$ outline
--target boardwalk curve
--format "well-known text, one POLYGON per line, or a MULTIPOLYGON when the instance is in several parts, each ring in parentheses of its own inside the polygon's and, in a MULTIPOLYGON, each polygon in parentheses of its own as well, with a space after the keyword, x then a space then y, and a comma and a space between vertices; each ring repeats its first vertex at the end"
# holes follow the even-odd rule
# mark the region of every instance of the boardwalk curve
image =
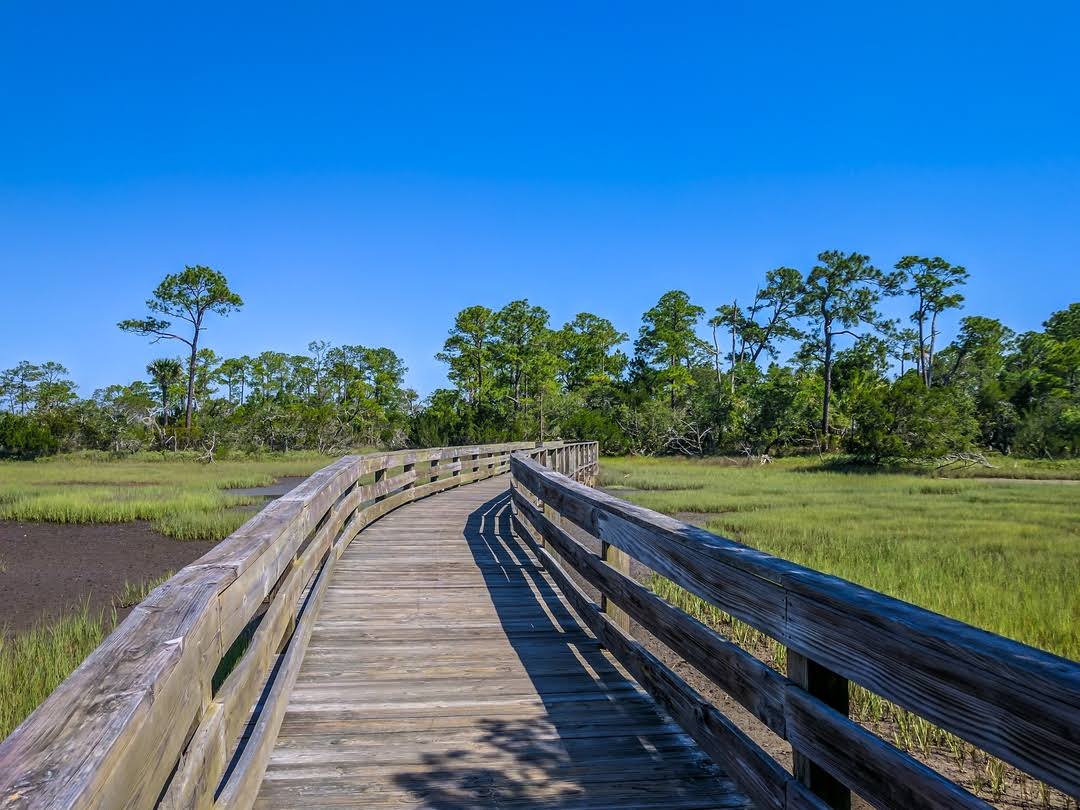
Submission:
POLYGON ((744 546, 594 490, 599 451, 596 442, 519 443, 391 452, 341 458, 262 511, 230 537, 154 591, 0 746, 0 809, 81 808, 420 807, 601 808, 849 808, 854 794, 882 808, 987 808, 989 804, 848 718, 849 685, 858 684, 1071 796, 1080 796, 1080 665, 744 546), (787 671, 778 672, 630 578, 631 558, 784 645, 787 671), (785 769, 728 717, 640 643, 643 629, 728 694, 793 749, 793 773, 785 769))
POLYGON ((338 560, 255 805, 260 808, 292 808, 315 805, 367 807, 500 808, 728 808, 748 805, 692 740, 661 711, 577 620, 553 583, 511 528, 509 493, 505 476, 406 506, 368 529, 338 560))

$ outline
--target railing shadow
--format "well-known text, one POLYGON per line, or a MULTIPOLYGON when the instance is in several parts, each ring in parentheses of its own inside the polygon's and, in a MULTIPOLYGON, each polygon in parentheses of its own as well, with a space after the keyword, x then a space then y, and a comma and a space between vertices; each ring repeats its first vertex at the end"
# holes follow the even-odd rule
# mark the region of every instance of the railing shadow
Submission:
POLYGON ((481 717, 473 724, 478 736, 467 746, 423 754, 423 768, 396 776, 395 782, 424 806, 444 810, 481 807, 703 807, 723 805, 715 768, 696 748, 687 749, 684 733, 661 715, 649 698, 602 653, 597 642, 584 632, 553 586, 544 577, 523 541, 513 535, 508 492, 486 502, 469 516, 464 536, 485 583, 500 625, 527 677, 514 691, 534 693, 535 704, 511 717, 481 717))

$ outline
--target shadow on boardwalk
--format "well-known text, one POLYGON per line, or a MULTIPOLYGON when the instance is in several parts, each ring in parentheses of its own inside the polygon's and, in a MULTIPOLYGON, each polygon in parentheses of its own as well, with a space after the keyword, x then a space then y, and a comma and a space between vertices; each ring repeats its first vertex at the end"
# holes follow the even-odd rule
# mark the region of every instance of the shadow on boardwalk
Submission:
POLYGON ((425 807, 450 809, 479 807, 684 808, 744 807, 747 803, 679 728, 661 715, 649 697, 628 679, 582 628, 519 538, 511 530, 509 496, 504 492, 469 515, 464 534, 503 630, 536 694, 539 703, 533 718, 477 718, 478 741, 467 748, 423 754, 423 768, 397 775, 395 781, 425 807))

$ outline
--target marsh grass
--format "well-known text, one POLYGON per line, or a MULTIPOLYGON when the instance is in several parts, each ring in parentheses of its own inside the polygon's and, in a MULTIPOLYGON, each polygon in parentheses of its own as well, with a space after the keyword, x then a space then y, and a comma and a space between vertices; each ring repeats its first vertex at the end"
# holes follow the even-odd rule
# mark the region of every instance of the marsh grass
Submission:
POLYGON ((87 605, 79 611, 66 616, 52 624, 42 625, 8 639, 0 634, 0 739, 4 738, 72 672, 103 639, 114 623, 116 617, 91 613, 87 605))
MULTIPOLYGON (((847 467, 823 470, 815 461, 791 460, 763 467, 671 459, 603 459, 600 485, 627 499, 668 514, 700 513, 710 531, 1070 658, 1080 655, 1080 484, 1047 482, 1062 476, 1060 468, 1039 469, 1028 462, 1016 470, 1041 475, 1042 483, 943 479, 912 473, 879 473, 847 467)), ((965 741, 854 683, 849 686, 852 718, 989 801, 1010 806, 1074 808, 1076 803, 965 741)), ((787 652, 782 644, 655 574, 647 583, 662 598, 718 630, 742 648, 784 673, 787 652)))
POLYGON ((117 623, 117 610, 131 608, 143 601, 153 590, 172 576, 172 571, 146 582, 125 582, 123 589, 113 597, 113 610, 105 612, 92 612, 87 604, 53 622, 41 623, 27 631, 8 637, 0 632, 0 741, 4 738, 66 678, 102 641, 117 623))
POLYGON ((600 486, 625 486, 614 494, 667 514, 703 513, 708 530, 776 555, 1069 658, 1080 659, 1080 484, 936 479, 921 475, 815 471, 812 462, 798 461, 761 467, 738 467, 681 459, 603 459, 600 486))
POLYGON ((159 577, 139 583, 125 582, 121 592, 114 597, 113 602, 115 608, 122 609, 133 607, 141 602, 157 587, 173 576, 174 572, 169 571, 159 577))
POLYGON ((167 454, 146 454, 113 461, 96 455, 62 456, 36 462, 0 462, 0 520, 47 521, 61 523, 115 523, 144 520, 161 533, 180 540, 220 540, 236 530, 251 516, 233 507, 261 503, 261 499, 227 494, 224 489, 265 486, 280 477, 307 475, 331 462, 331 457, 306 453, 263 458, 227 460, 209 464, 173 459, 167 454))

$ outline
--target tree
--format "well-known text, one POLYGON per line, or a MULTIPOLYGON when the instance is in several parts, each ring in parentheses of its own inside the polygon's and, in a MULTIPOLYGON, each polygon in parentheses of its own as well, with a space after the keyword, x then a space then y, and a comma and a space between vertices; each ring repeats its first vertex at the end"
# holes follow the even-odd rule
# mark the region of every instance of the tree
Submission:
POLYGON ((168 427, 168 390, 180 381, 183 369, 180 362, 172 358, 159 358, 147 365, 146 369, 160 393, 163 418, 163 427, 168 427))
POLYGON ((705 311, 702 307, 692 304, 687 294, 679 290, 673 290, 664 294, 653 308, 644 313, 638 339, 635 344, 635 352, 645 364, 662 368, 661 382, 669 388, 670 406, 674 410, 679 394, 694 383, 689 370, 690 360, 699 342, 695 333, 695 328, 705 311))
POLYGON ((909 374, 890 384, 880 384, 868 390, 853 406, 854 429, 846 440, 846 448, 858 458, 877 463, 905 459, 923 461, 969 450, 977 430, 972 404, 964 394, 938 386, 928 389, 919 377, 909 374))
POLYGON ((918 341, 916 360, 919 373, 927 387, 931 386, 935 346, 938 335, 937 320, 941 311, 960 307, 964 300, 963 295, 953 289, 965 282, 969 275, 964 267, 952 264, 939 257, 928 258, 915 256, 904 256, 894 266, 906 278, 910 274, 911 285, 906 289, 907 293, 916 297, 917 307, 910 320, 917 325, 918 341))
POLYGON ((248 379, 248 371, 250 364, 250 358, 244 357, 240 358, 230 358, 223 361, 218 367, 215 381, 226 386, 228 399, 242 405, 244 401, 244 387, 248 379))
POLYGON ((613 383, 620 378, 627 364, 627 356, 616 348, 628 339, 628 335, 618 330, 609 320, 587 312, 581 312, 559 330, 557 343, 561 361, 561 378, 566 388, 571 391, 602 383, 613 383))
POLYGON ((49 361, 35 367, 36 371, 33 376, 35 383, 33 390, 33 401, 35 410, 39 412, 46 412, 71 403, 76 397, 76 384, 65 376, 69 373, 67 368, 55 361, 49 361))
POLYGON ((884 325, 877 307, 882 295, 895 295, 902 280, 898 274, 886 274, 870 263, 868 256, 852 252, 826 251, 818 255, 819 264, 814 266, 804 282, 798 305, 798 313, 809 318, 820 335, 814 344, 820 348, 824 386, 820 427, 821 433, 820 442, 823 450, 828 450, 830 439, 830 414, 835 338, 843 334, 857 339, 861 334, 855 330, 865 325, 881 329, 884 325))
POLYGON ((490 383, 489 374, 491 368, 494 339, 494 313, 487 307, 475 305, 458 312, 453 326, 441 352, 435 358, 450 365, 449 379, 465 390, 468 402, 478 411, 487 387, 490 383))
POLYGON ((802 288, 802 280, 799 271, 789 267, 780 267, 766 272, 766 285, 757 291, 742 326, 742 333, 749 362, 757 364, 763 353, 775 358, 777 354, 776 341, 799 337, 801 333, 792 322, 796 316, 802 288))
POLYGON ((552 346, 548 324, 549 316, 545 308, 530 305, 526 299, 511 301, 495 314, 493 328, 495 339, 492 356, 504 387, 500 392, 509 398, 516 413, 522 412, 527 416, 530 399, 542 396, 543 377, 553 368, 554 358, 549 356, 552 346))
POLYGON ((145 302, 150 314, 141 319, 128 319, 118 323, 119 329, 152 338, 152 343, 164 339, 180 341, 189 347, 188 376, 185 412, 185 429, 191 429, 200 336, 204 328, 204 320, 209 313, 225 316, 243 306, 241 297, 231 290, 224 275, 206 266, 186 266, 182 272, 167 275, 157 287, 152 297, 145 302), (191 325, 191 337, 171 332, 173 320, 181 320, 191 325))
POLYGON ((722 305, 716 308, 715 315, 707 322, 712 331, 712 346, 707 348, 708 353, 713 355, 716 380, 720 384, 722 374, 720 365, 721 355, 718 330, 722 328, 727 328, 730 334, 731 348, 729 356, 730 368, 730 389, 733 394, 735 390, 735 369, 737 361, 741 359, 745 346, 745 335, 740 352, 736 353, 736 343, 739 335, 744 335, 744 328, 746 321, 742 311, 738 306, 737 301, 733 301, 732 305, 722 305))

